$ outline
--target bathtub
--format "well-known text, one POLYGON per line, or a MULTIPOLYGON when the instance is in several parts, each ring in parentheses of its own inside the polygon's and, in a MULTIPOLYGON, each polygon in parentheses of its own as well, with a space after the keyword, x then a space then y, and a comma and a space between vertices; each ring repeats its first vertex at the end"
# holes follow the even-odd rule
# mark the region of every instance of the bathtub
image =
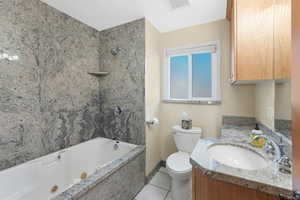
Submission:
MULTIPOLYGON (((11 168, 4 170, 0 172, 0 200, 38 200, 61 199, 67 199, 71 197, 73 199, 79 199, 91 190, 117 171, 139 155, 144 151, 144 147, 121 142, 115 147, 116 141, 100 137, 45 156, 11 168)), ((138 180, 142 180, 143 177, 138 177, 138 180)), ((135 187, 140 189, 140 186, 135 187)), ((110 188, 114 190, 117 188, 110 188)))

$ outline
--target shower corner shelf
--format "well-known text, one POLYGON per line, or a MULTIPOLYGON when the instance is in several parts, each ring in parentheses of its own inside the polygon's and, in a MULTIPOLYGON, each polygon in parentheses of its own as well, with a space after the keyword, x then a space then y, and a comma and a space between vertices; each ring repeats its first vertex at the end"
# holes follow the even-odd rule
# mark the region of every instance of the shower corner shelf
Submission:
POLYGON ((109 72, 104 72, 100 71, 102 72, 98 71, 100 72, 88 72, 88 74, 95 76, 101 77, 99 76, 105 76, 109 74, 109 72))

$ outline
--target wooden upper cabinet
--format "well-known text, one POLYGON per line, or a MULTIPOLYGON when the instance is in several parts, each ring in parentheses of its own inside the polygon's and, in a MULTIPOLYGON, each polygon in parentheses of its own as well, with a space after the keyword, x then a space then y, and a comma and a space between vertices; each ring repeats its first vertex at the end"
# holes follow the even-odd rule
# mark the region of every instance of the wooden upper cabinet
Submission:
POLYGON ((252 80, 273 79, 273 51, 274 47, 273 32, 273 0, 236 0, 236 12, 237 56, 236 60, 237 70, 237 80, 252 80))
POLYGON ((290 79, 291 59, 291 0, 275 0, 274 9, 275 16, 274 19, 274 44, 275 42, 274 55, 275 60, 274 63, 274 73, 275 79, 290 79))
POLYGON ((236 0, 228 0, 227 17, 231 22, 230 24, 231 36, 231 75, 230 79, 232 82, 236 81, 236 56, 237 58, 236 51, 236 40, 237 42, 236 35, 236 6, 234 6, 236 2, 236 0))
POLYGON ((244 82, 249 83, 261 80, 284 79, 289 78, 291 42, 291 5, 291 0, 229 0, 231 8, 228 12, 228 17, 231 22, 232 59, 231 80, 233 82, 244 82))

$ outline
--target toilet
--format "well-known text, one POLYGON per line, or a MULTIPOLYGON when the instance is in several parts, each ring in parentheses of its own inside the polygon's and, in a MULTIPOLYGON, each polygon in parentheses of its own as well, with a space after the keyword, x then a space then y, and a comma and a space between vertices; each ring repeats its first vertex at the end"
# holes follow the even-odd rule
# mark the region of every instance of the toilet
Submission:
POLYGON ((188 130, 182 129, 181 126, 174 126, 172 129, 173 135, 178 152, 172 154, 167 158, 166 162, 166 166, 169 174, 171 178, 171 194, 172 200, 192 200, 192 166, 189 160, 192 152, 198 141, 201 137, 202 129, 194 127, 188 130))

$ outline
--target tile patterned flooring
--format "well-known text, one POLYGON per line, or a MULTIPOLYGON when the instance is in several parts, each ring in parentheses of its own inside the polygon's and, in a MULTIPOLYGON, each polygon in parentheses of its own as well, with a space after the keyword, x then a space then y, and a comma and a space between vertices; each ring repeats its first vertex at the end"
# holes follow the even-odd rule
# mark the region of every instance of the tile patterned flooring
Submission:
POLYGON ((142 190, 135 198, 135 200, 172 200, 171 197, 170 188, 171 190, 171 179, 168 174, 166 168, 160 168, 160 169, 152 179, 142 190))

